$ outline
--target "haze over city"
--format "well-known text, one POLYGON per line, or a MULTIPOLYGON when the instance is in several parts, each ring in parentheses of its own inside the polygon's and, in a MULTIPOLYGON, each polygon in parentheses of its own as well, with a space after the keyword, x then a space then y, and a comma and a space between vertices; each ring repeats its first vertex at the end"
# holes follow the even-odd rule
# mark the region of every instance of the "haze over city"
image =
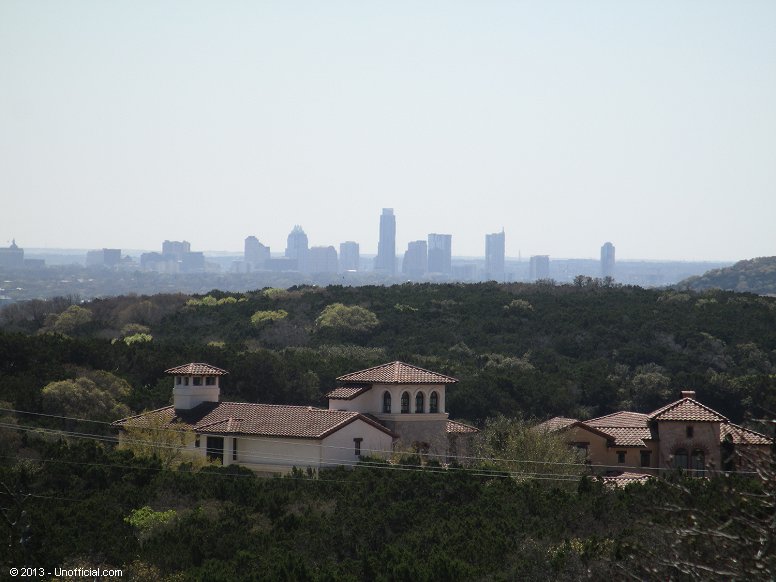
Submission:
POLYGON ((15 239, 25 247, 150 249, 164 240, 190 240, 197 249, 240 251, 248 234, 280 251, 293 224, 302 224, 314 246, 357 240, 364 254, 376 254, 380 208, 396 208, 396 252, 432 232, 453 234, 453 255, 483 256, 485 234, 506 230, 506 256, 597 257, 603 241, 613 240, 620 259, 727 260, 774 254, 776 202, 776 43, 774 2, 634 3, 595 2, 505 3, 319 3, 87 2, 49 3, 6 1, 0 5, 0 167, 0 245, 15 239))

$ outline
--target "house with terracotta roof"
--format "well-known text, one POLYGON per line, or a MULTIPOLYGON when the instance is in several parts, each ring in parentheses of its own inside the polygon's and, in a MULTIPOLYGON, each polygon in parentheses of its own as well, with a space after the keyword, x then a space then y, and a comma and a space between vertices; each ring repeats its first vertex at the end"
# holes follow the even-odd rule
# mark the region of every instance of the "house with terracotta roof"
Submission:
MULTIPOLYGON (((147 428, 188 431, 194 438, 184 448, 190 452, 198 453, 220 461, 225 466, 236 464, 264 473, 286 473, 293 467, 318 469, 323 467, 356 464, 362 455, 389 455, 397 435, 375 420, 357 412, 333 410, 314 407, 225 402, 220 402, 220 380, 227 372, 210 364, 192 363, 165 370, 174 378, 173 405, 116 421, 112 425, 118 428, 147 428)), ((120 439, 124 437, 124 431, 120 430, 120 439)))
POLYGON ((220 402, 220 380, 227 372, 210 364, 192 363, 168 369, 166 373, 174 378, 173 405, 119 420, 113 423, 122 439, 126 428, 180 430, 194 435, 184 449, 219 460, 225 466, 236 464, 264 473, 284 473, 293 467, 318 469, 330 466, 355 464, 364 456, 389 456, 396 446, 446 456, 466 453, 469 437, 477 432, 476 428, 449 419, 445 410, 445 387, 458 380, 399 361, 340 376, 337 387, 328 394, 329 408, 230 402, 220 402))
POLYGON ((395 361, 337 377, 338 386, 326 395, 331 410, 358 412, 376 420, 398 436, 398 447, 405 449, 436 455, 441 459, 467 454, 471 437, 478 432, 476 428, 450 419, 445 409, 446 388, 458 382, 455 378, 399 361, 395 361))
POLYGON ((641 476, 658 474, 662 470, 679 469, 689 471, 694 475, 701 476, 712 470, 735 470, 769 452, 772 440, 764 435, 732 423, 724 416, 696 400, 694 391, 682 391, 682 398, 648 414, 622 411, 585 421, 557 416, 536 426, 537 430, 552 432, 562 431, 569 445, 584 449, 590 464, 600 473, 635 480, 641 476))

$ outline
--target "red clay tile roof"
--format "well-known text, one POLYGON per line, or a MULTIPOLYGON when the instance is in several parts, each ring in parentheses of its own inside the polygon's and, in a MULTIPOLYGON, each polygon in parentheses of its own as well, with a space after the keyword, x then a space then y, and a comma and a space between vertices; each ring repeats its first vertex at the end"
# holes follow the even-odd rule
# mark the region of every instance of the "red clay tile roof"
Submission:
POLYGON ((614 413, 586 421, 584 421, 586 425, 597 427, 637 428, 647 427, 648 415, 640 413, 624 411, 619 411, 614 413))
POLYGON ((191 363, 167 369, 164 373, 174 375, 198 375, 219 376, 227 374, 227 371, 205 363, 191 363))
POLYGON ((479 429, 476 428, 457 421, 448 420, 446 426, 446 433, 463 434, 473 434, 479 432, 479 429))
POLYGON ((732 423, 729 423, 720 425, 720 440, 723 441, 728 434, 732 436, 734 444, 747 445, 771 445, 772 439, 760 433, 740 426, 732 423))
POLYGON ((338 387, 326 394, 325 398, 337 400, 351 400, 371 389, 372 385, 357 385, 355 386, 342 386, 338 387))
POLYGON ((149 425, 149 420, 158 419, 162 426, 213 434, 238 434, 277 437, 320 439, 359 419, 390 435, 395 436, 389 429, 357 412, 347 412, 310 407, 226 402, 216 403, 209 402, 201 404, 190 410, 176 410, 171 406, 116 421, 112 426, 142 428, 149 425))
POLYGON ((648 416, 649 420, 666 421, 684 421, 707 422, 727 422, 727 418, 692 398, 686 397, 669 404, 655 411, 648 416))
POLYGON ((646 447, 645 441, 653 438, 650 428, 646 427, 637 428, 635 427, 599 427, 599 430, 614 438, 614 446, 623 446, 646 447))
POLYGON ((535 429, 546 432, 553 432, 567 428, 580 421, 576 419, 563 417, 553 417, 535 426, 535 429))
POLYGON ((607 475, 602 477, 603 483, 606 485, 616 487, 623 487, 632 483, 644 483, 653 477, 648 474, 635 472, 626 471, 615 475, 607 475))
POLYGON ((363 370, 346 374, 336 379, 341 382, 396 384, 440 384, 457 383, 457 379, 398 361, 396 361, 363 370))

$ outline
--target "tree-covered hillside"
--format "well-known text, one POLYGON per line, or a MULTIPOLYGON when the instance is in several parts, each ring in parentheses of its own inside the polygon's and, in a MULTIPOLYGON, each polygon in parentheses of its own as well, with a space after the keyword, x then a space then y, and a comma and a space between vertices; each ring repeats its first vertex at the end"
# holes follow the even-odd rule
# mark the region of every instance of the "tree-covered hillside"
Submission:
POLYGON ((712 270, 700 276, 691 277, 682 281, 676 285, 676 289, 689 289, 697 291, 712 289, 720 289, 755 293, 763 295, 776 295, 776 257, 761 257, 740 261, 730 267, 712 270))
POLYGON ((0 398, 26 410, 42 410, 41 390, 50 382, 77 378, 86 369, 109 371, 130 384, 132 390, 117 399, 136 411, 168 403, 172 387, 163 370, 187 361, 207 361, 231 372, 224 383, 224 398, 271 403, 323 404, 322 395, 334 386, 336 376, 397 358, 459 378, 447 401, 451 416, 477 422, 498 414, 544 417, 560 414, 587 418, 623 408, 647 412, 675 398, 681 389, 696 389, 699 399, 738 422, 776 408, 776 299, 723 291, 692 292, 609 286, 581 277, 575 285, 524 284, 422 285, 270 289, 240 294, 126 296, 80 304, 64 299, 15 305, 3 311, 0 338, 0 398))

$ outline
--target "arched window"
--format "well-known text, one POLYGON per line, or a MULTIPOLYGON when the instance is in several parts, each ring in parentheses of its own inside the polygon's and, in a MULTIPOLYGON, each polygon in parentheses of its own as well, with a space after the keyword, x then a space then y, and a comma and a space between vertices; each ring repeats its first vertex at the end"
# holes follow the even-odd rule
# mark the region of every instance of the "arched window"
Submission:
POLYGON ((429 413, 439 413, 438 398, 438 393, 435 391, 431 393, 429 403, 429 413))
POLYGON ((705 452, 699 449, 695 449, 692 453, 692 463, 693 475, 698 476, 703 476, 705 472, 705 452))
POLYGON ((424 413, 424 396, 423 392, 417 392, 415 400, 415 413, 424 413))
POLYGON ((410 397, 408 392, 404 392, 401 397, 401 413, 410 413, 410 397))
POLYGON ((391 413, 391 394, 387 391, 386 391, 383 396, 383 413, 391 413))
POLYGON ((689 467, 688 462, 688 454, 686 449, 680 448, 675 451, 674 456, 674 467, 680 469, 684 470, 689 467))

